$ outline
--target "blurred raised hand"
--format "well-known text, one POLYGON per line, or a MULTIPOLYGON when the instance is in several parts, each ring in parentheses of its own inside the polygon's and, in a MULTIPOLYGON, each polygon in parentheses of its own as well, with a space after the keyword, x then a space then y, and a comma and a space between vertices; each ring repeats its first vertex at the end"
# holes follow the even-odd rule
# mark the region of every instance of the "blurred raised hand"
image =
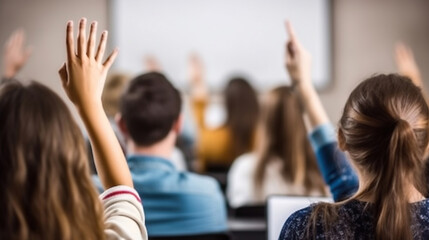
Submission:
POLYGON ((23 30, 15 30, 9 38, 4 47, 3 63, 4 77, 6 78, 10 78, 14 77, 25 64, 30 56, 32 51, 31 47, 25 47, 25 34, 23 30))
POLYGON ((197 54, 193 53, 194 54, 191 54, 189 58, 188 69, 188 73, 191 86, 191 93, 193 98, 196 99, 204 99, 206 98, 208 93, 207 92, 206 84, 204 80, 204 67, 201 59, 197 54))
POLYGON ((290 22, 286 22, 286 30, 289 36, 289 38, 286 43, 285 57, 286 67, 287 70, 297 91, 296 91, 301 100, 310 121, 310 130, 325 123, 329 123, 329 119, 318 95, 312 83, 311 76, 311 55, 300 43, 290 22))
POLYGON ((162 68, 159 62, 156 58, 156 57, 152 55, 148 55, 144 57, 144 67, 145 71, 150 72, 161 72, 162 70, 162 68))
POLYGON ((311 84, 311 56, 309 52, 302 46, 297 37, 294 29, 288 20, 286 23, 286 30, 289 37, 286 43, 285 59, 286 63, 286 68, 294 84, 298 84, 305 83, 311 84))
POLYGON ((420 71, 415 60, 413 52, 410 47, 409 47, 403 43, 400 42, 396 44, 395 49, 395 59, 398 71, 401 75, 408 77, 412 80, 414 84, 420 87, 423 87, 423 83, 421 78, 420 71))

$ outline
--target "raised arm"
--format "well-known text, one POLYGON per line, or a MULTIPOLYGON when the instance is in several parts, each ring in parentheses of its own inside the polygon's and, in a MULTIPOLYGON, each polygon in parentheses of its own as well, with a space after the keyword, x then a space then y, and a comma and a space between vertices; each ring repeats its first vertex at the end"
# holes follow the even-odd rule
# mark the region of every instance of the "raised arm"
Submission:
POLYGON ((286 22, 286 27, 289 37, 286 46, 286 67, 293 83, 298 92, 309 118, 311 127, 312 129, 323 124, 329 123, 329 119, 325 111, 318 95, 311 81, 311 56, 308 51, 304 48, 298 40, 294 30, 290 23, 286 22))
POLYGON ((326 183, 329 187, 335 201, 341 201, 351 196, 357 191, 359 184, 357 175, 347 159, 345 154, 338 149, 335 133, 324 108, 311 80, 311 57, 308 51, 302 46, 297 37, 291 24, 287 22, 286 26, 289 37, 286 46, 286 67, 310 121, 310 141, 316 155, 319 168, 326 183))
POLYGON ((399 74, 408 77, 412 80, 414 84, 422 88, 423 90, 423 80, 422 82, 420 71, 415 60, 413 52, 409 47, 402 43, 397 43, 395 47, 395 60, 398 70, 399 74))
POLYGON ((125 185, 133 187, 133 182, 123 152, 105 113, 102 106, 101 97, 107 73, 118 53, 116 48, 103 63, 103 58, 106 46, 107 36, 107 31, 103 31, 97 50, 95 45, 96 39, 97 22, 91 23, 89 38, 86 40, 86 19, 80 19, 77 41, 77 48, 75 51, 73 32, 73 21, 67 23, 66 39, 67 51, 67 61, 59 71, 64 90, 77 109, 80 116, 84 123, 90 137, 95 158, 96 167, 102 183, 105 189, 120 185, 125 185))
POLYGON ((9 38, 4 47, 3 64, 3 77, 8 79, 13 78, 26 63, 31 54, 31 47, 25 47, 25 34, 23 30, 15 30, 9 38))
POLYGON ((208 93, 206 85, 204 79, 204 69, 202 61, 198 55, 192 54, 189 59, 189 77, 191 88, 191 98, 196 122, 199 128, 205 128, 204 113, 205 107, 207 103, 206 102, 208 97, 208 93))

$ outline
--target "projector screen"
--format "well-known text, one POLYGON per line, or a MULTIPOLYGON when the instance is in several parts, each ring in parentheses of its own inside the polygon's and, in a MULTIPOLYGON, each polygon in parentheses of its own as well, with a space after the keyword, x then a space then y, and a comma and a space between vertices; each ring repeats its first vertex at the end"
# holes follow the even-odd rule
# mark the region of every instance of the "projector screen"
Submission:
POLYGON ((112 44, 119 47, 120 52, 114 68, 134 74, 144 71, 144 57, 150 55, 156 58, 171 81, 178 87, 184 89, 188 84, 188 69, 187 65, 190 54, 196 53, 202 58, 205 68, 205 79, 211 89, 219 90, 225 85, 229 77, 240 75, 248 78, 257 89, 266 89, 290 82, 284 66, 284 54, 287 35, 285 31, 285 19, 290 20, 303 44, 310 52, 313 58, 312 71, 313 81, 318 88, 322 88, 328 84, 331 79, 330 20, 330 0, 308 0, 302 1, 290 0, 152 0, 111 0, 109 6, 112 44))

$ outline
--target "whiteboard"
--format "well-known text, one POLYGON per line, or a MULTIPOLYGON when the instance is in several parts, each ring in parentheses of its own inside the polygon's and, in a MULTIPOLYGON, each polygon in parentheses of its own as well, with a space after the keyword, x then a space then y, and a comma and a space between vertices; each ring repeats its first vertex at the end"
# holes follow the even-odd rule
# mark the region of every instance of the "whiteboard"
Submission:
POLYGON ((326 86, 331 79, 330 22, 330 0, 182 0, 111 0, 109 5, 110 17, 110 36, 112 44, 119 47, 120 52, 114 68, 135 74, 143 71, 143 60, 145 55, 152 55, 156 57, 170 80, 180 88, 188 86, 187 75, 188 71, 187 62, 189 55, 194 52, 199 54, 204 61, 206 81, 211 88, 219 90, 224 87, 229 77, 239 75, 247 77, 258 89, 267 89, 282 84, 289 83, 289 78, 284 67, 284 53, 286 34, 284 25, 285 19, 289 19, 295 27, 298 36, 312 55, 313 59, 312 77, 315 85, 320 88, 326 86))

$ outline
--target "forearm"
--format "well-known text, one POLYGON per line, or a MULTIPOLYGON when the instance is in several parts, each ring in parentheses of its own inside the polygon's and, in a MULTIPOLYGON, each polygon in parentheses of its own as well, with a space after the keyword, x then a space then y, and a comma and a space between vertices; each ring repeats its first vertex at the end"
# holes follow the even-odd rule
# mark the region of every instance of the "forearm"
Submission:
POLYGON ((315 89, 310 80, 306 81, 299 81, 297 88, 299 97, 305 109, 306 114, 307 113, 310 124, 310 131, 318 126, 329 123, 329 119, 319 97, 315 89))
POLYGON ((344 200, 353 195, 357 190, 359 186, 359 180, 357 175, 346 156, 345 153, 338 148, 334 130, 330 122, 319 126, 310 133, 309 138, 313 149, 316 154, 317 162, 321 173, 325 182, 330 188, 331 193, 336 202, 344 200))
POLYGON ((99 102, 90 104, 86 103, 84 107, 79 109, 79 113, 87 129, 91 142, 93 150, 95 163, 98 174, 105 189, 119 185, 125 185, 133 187, 131 175, 127 164, 119 143, 107 118, 102 107, 101 101, 99 102))

